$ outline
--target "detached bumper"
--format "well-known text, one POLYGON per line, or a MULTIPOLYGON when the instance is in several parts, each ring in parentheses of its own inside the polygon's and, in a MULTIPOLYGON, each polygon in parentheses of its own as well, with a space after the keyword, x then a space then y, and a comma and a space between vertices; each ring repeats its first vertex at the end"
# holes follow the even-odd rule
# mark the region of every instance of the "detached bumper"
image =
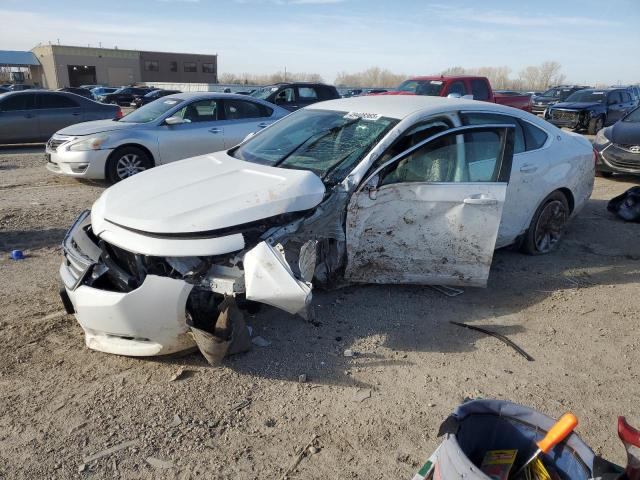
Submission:
POLYGON ((57 174, 90 179, 104 179, 106 162, 112 150, 96 150, 79 152, 51 150, 47 149, 46 153, 48 157, 48 161, 46 165, 47 170, 57 174))

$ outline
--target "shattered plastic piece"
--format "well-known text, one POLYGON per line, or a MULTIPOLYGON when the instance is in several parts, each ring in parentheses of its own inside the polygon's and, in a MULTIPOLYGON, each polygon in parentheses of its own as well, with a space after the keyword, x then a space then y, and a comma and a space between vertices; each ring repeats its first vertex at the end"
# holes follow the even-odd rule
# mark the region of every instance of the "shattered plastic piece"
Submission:
POLYGON ((362 402, 367 399, 372 397, 371 396, 371 390, 369 389, 358 389, 358 391, 354 394, 353 399, 354 402, 362 402))
POLYGON ((350 349, 348 349, 344 351, 343 356, 346 357, 354 357, 354 352, 350 349))
POLYGON ((16 260, 21 260, 25 258, 24 254, 22 250, 12 250, 10 254, 11 259, 16 260))
POLYGON ((181 417, 177 414, 175 414, 173 419, 169 426, 172 427, 176 427, 180 425, 181 423, 181 417))
POLYGON ((230 411, 233 412, 241 410, 245 408, 251 404, 251 400, 249 399, 248 399, 234 405, 231 409, 230 411))
POLYGON ((170 379, 169 381, 171 382, 176 381, 182 379, 185 373, 185 369, 184 366, 183 366, 178 369, 178 370, 170 379))
POLYGON ((126 441, 124 442, 106 449, 89 456, 83 458, 83 461, 85 464, 101 458, 112 454, 116 452, 127 448, 136 445, 138 442, 138 440, 132 440, 130 441, 126 441))
POLYGON ((305 374, 301 374, 300 376, 299 374, 298 381, 301 383, 305 383, 307 380, 307 375, 305 374))
POLYGON ((161 460, 154 457, 147 457, 145 460, 149 465, 157 469, 169 469, 174 467, 174 464, 172 462, 168 461, 161 460))
POLYGON ((260 336, 256 336, 250 341, 254 344, 260 347, 267 347, 271 345, 271 342, 267 340, 260 336))

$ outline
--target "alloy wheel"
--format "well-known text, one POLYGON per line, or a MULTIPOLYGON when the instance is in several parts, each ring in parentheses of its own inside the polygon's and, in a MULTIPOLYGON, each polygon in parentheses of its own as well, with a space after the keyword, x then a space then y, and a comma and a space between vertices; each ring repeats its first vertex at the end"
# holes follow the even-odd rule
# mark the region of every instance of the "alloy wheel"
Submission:
POLYGON ((141 172, 147 169, 146 168, 142 160, 138 155, 131 153, 123 155, 117 162, 116 167, 117 174, 120 179, 124 179, 141 172))
POLYGON ((540 214, 536 223, 535 236, 534 235, 536 249, 541 253, 546 253, 550 251, 556 246, 562 235, 562 230, 566 222, 568 214, 566 207, 560 200, 552 200, 546 204, 540 214))

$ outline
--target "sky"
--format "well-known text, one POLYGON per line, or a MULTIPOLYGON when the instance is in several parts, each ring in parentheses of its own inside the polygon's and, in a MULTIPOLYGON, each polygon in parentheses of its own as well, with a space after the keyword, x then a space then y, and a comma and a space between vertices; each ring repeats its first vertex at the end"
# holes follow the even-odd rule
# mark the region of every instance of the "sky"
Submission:
POLYGON ((270 73, 282 71, 320 73, 325 81, 332 82, 339 71, 356 72, 375 66, 406 74, 434 74, 451 67, 509 66, 514 77, 524 67, 550 60, 559 62, 568 81, 584 84, 640 83, 640 0, 388 0, 102 0, 0 0, 0 50, 28 50, 39 43, 56 43, 147 50, 218 54, 219 73, 270 73))

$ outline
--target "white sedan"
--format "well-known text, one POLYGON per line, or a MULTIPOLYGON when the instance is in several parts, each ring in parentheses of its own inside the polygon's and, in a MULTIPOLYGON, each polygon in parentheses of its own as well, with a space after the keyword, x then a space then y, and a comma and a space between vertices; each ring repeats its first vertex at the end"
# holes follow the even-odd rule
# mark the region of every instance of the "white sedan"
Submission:
POLYGON ((65 286, 61 294, 67 310, 76 314, 90 348, 123 355, 162 355, 193 347, 186 318, 201 328, 210 325, 224 296, 235 296, 241 308, 247 300, 269 304, 293 314, 307 315, 314 283, 329 286, 341 283, 396 283, 486 286, 494 249, 515 243, 527 254, 550 253, 560 240, 565 223, 582 209, 593 191, 594 157, 590 143, 580 136, 563 131, 524 111, 484 102, 433 97, 367 96, 321 102, 296 112, 231 149, 156 168, 107 189, 91 208, 80 216, 67 235, 60 273, 65 286))
POLYGON ((119 119, 87 122, 73 125, 56 132, 46 145, 47 169, 53 172, 88 179, 107 179, 111 184, 152 167, 182 159, 229 148, 241 142, 247 136, 291 113, 283 108, 247 96, 216 93, 179 93, 154 101, 119 119))

